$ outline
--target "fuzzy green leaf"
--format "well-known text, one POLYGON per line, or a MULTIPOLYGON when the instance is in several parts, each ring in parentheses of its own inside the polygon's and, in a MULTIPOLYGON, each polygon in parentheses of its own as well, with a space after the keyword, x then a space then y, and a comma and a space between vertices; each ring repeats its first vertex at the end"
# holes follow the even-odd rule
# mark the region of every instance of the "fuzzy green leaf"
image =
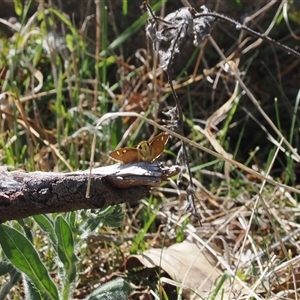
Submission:
POLYGON ((5 254, 8 260, 17 268, 22 272, 26 274, 32 281, 36 288, 42 293, 53 299, 59 299, 58 291, 54 283, 51 279, 48 272, 31 242, 19 231, 11 227, 2 224, 0 227, 0 243, 5 254))
POLYGON ((110 300, 114 299, 123 300, 127 300, 129 296, 133 289, 127 281, 121 278, 117 278, 119 279, 114 280, 103 285, 97 289, 84 300, 110 300))
POLYGON ((70 282, 74 281, 76 277, 76 267, 77 259, 74 253, 74 246, 73 235, 71 229, 69 225, 62 216, 58 216, 55 221, 55 232, 58 240, 57 249, 58 255, 65 268, 66 274, 70 282))
POLYGON ((42 230, 47 234, 48 234, 54 246, 54 248, 57 243, 57 240, 56 235, 54 229, 53 222, 48 216, 44 215, 37 215, 33 216, 34 219, 42 230))

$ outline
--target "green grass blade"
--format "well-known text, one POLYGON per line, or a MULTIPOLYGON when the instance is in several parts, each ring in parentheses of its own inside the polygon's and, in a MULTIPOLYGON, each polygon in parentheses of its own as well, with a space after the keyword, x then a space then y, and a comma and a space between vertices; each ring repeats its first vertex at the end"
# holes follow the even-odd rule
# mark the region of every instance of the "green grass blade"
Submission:
POLYGON ((124 16, 127 16, 128 12, 128 0, 123 0, 122 3, 122 12, 124 16))
POLYGON ((149 229, 154 222, 157 216, 157 213, 159 212, 153 212, 148 218, 145 224, 144 225, 143 229, 140 230, 134 239, 131 247, 130 252, 132 254, 137 253, 140 251, 145 251, 146 249, 145 241, 145 236, 149 231, 149 229))
MULTIPOLYGON (((217 296, 218 295, 223 294, 223 290, 222 287, 227 279, 231 277, 230 276, 226 274, 224 274, 220 279, 218 282, 218 283, 213 293, 209 299, 211 300, 215 300, 217 296)), ((220 298, 223 299, 223 298, 224 297, 220 298)), ((218 299, 220 299, 219 297, 218 299)))
MULTIPOLYGON (((148 13, 145 13, 140 17, 122 33, 108 46, 108 50, 112 51, 113 50, 122 45, 125 41, 142 27, 146 22, 148 18, 148 13)), ((163 1, 160 1, 157 3, 152 7, 153 11, 155 11, 161 8, 163 4, 163 1)), ((100 53, 101 56, 105 56, 106 51, 105 50, 100 53)))

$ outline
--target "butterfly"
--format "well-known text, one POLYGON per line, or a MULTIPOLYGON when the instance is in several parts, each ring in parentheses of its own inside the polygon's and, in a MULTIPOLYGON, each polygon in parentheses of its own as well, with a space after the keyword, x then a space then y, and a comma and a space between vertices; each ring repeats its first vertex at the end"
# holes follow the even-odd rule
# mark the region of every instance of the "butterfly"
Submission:
POLYGON ((170 136, 164 132, 163 132, 158 135, 148 142, 149 141, 142 141, 138 144, 136 148, 132 147, 127 147, 118 149, 113 151, 108 154, 114 160, 123 163, 139 162, 140 161, 148 162, 152 162, 158 158, 163 152, 166 144, 170 136))

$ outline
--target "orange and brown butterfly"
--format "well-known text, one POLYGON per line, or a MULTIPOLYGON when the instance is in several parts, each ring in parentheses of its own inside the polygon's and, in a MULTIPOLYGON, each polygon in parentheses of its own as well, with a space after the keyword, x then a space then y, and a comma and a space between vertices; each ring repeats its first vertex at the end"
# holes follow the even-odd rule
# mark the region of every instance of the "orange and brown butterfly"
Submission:
POLYGON ((109 156, 114 160, 123 163, 139 162, 140 161, 148 162, 152 162, 158 158, 163 152, 166 144, 170 136, 164 132, 162 132, 149 141, 142 141, 138 144, 136 148, 132 147, 127 147, 118 149, 110 152, 109 156))

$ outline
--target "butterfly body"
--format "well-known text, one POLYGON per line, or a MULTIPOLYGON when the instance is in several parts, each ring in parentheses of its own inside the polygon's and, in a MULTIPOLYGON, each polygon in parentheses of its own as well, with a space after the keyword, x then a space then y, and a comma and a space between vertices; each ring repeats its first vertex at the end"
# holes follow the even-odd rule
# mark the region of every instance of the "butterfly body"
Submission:
POLYGON ((148 142, 147 141, 143 141, 138 144, 136 148, 132 147, 127 147, 118 149, 111 152, 109 156, 116 161, 124 163, 137 162, 141 161, 148 162, 152 162, 158 158, 163 152, 166 144, 169 138, 167 134, 163 132, 148 142))

